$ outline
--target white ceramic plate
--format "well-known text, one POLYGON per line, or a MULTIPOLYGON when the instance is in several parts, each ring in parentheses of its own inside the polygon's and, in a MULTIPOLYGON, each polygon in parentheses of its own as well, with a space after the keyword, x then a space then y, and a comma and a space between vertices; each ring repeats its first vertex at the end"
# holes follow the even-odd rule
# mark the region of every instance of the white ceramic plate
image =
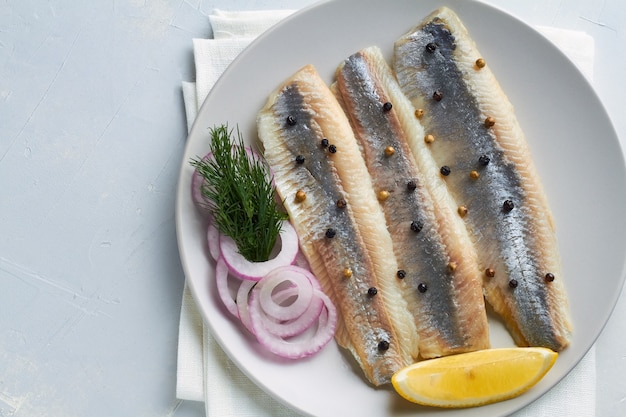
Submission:
MULTIPOLYGON (((506 415, 528 404, 549 390, 577 364, 599 335, 615 304, 623 283, 626 227, 622 211, 626 204, 626 172, 619 143, 610 121, 592 88, 564 55, 529 26, 500 10, 474 1, 398 0, 391 2, 376 0, 335 0, 318 4, 292 16, 265 34, 239 56, 216 85, 201 109, 190 135, 180 174, 176 217, 180 254, 191 290, 205 320, 228 355, 253 381, 277 399, 303 414, 321 417, 348 416, 425 416, 429 415, 492 416, 506 415), (236 123, 250 142, 256 141, 255 117, 268 95, 278 84, 305 64, 313 63, 329 83, 339 62, 363 47, 378 45, 390 56, 393 42, 433 10, 446 4, 459 14, 517 111, 517 115, 527 137, 554 212, 575 328, 573 343, 560 356, 554 368, 535 388, 516 399, 475 409, 439 410, 416 406, 403 400, 388 388, 375 389, 364 382, 359 371, 333 342, 314 358, 294 362, 278 359, 263 351, 222 308, 215 292, 205 241, 205 221, 193 205, 190 194, 191 158, 204 155, 208 148, 208 128, 227 122, 234 127, 236 123)), ((495 346, 513 345, 507 333, 497 321, 492 321, 492 341, 495 346)))

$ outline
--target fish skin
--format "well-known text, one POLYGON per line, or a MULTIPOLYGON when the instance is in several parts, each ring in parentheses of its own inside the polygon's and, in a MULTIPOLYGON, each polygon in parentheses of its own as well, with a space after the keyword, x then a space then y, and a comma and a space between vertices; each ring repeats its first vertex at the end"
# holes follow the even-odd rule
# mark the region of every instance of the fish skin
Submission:
POLYGON ((435 11, 418 26, 397 40, 394 49, 393 66, 402 89, 414 106, 425 110, 423 121, 426 131, 434 135, 435 141, 428 147, 439 166, 447 165, 452 172, 445 179, 454 198, 469 209, 465 219, 476 246, 481 269, 493 268, 496 276, 483 278, 486 300, 504 320, 516 343, 522 346, 541 346, 560 351, 570 344, 572 327, 564 285, 554 223, 547 200, 522 131, 515 117, 513 107, 501 89, 489 67, 478 68, 475 63, 481 56, 461 21, 450 9, 444 7, 435 11), (503 202, 512 200, 515 206, 511 211, 503 210, 503 202), (484 122, 487 117, 495 117, 495 125, 487 127, 484 122), (485 167, 478 160, 485 154, 491 159, 485 167), (544 278, 548 272, 557 278, 549 283, 544 278), (475 180, 469 176, 472 170, 480 175, 475 180), (439 102, 433 97, 436 91, 441 94, 439 102), (437 45, 434 50, 426 48, 429 43, 437 45), (514 279, 518 285, 513 288, 508 284, 514 279))
POLYGON ((475 253, 463 224, 449 200, 433 198, 410 150, 406 131, 423 136, 423 131, 415 118, 411 105, 403 94, 379 48, 371 47, 357 52, 342 63, 336 71, 336 82, 331 86, 347 114, 357 138, 375 190, 388 192, 388 197, 380 203, 387 222, 387 227, 393 238, 394 251, 399 267, 407 273, 402 282, 405 298, 417 326, 420 357, 429 358, 489 348, 489 330, 482 291, 482 284, 475 253), (411 224, 416 219, 424 225, 417 234, 411 229, 411 224), (427 290, 423 293, 418 290, 419 284, 426 284, 427 290), (382 108, 387 101, 393 105, 387 112, 382 108), (407 189, 407 181, 413 181, 415 189, 407 189), (392 147, 393 154, 386 153, 388 145, 392 147), (410 125, 410 129, 404 130, 403 125, 410 125))
POLYGON ((413 362, 417 352, 416 332, 394 278, 397 265, 387 254, 391 247, 391 238, 384 226, 384 218, 376 203, 371 184, 363 180, 366 170, 348 122, 336 100, 313 66, 308 65, 297 72, 273 92, 257 118, 259 136, 264 148, 264 155, 273 170, 275 184, 298 234, 301 248, 325 292, 331 297, 339 312, 339 325, 335 337, 339 345, 350 351, 369 381, 376 386, 389 383, 393 373, 413 362), (335 154, 319 144, 324 137, 338 149, 335 154), (379 352, 378 343, 383 340, 389 341, 389 350, 379 352), (306 199, 299 202, 293 197, 299 189, 306 193, 306 199), (326 237, 326 232, 330 226, 337 232, 333 238, 326 237), (290 115, 295 117, 296 124, 290 127, 285 121, 290 115), (348 203, 344 208, 338 208, 336 201, 342 198, 348 203), (375 296, 368 296, 368 289, 374 287, 379 291, 375 296), (343 272, 348 267, 352 269, 352 277, 346 278, 343 272), (306 158, 301 165, 294 161, 299 154, 306 158))

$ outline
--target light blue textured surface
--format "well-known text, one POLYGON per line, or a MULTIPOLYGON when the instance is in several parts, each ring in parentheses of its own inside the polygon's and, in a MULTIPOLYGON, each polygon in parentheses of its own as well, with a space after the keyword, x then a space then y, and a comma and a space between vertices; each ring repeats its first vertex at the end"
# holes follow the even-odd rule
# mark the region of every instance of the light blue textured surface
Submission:
MULTIPOLYGON (((194 78, 191 39, 211 35, 207 15, 215 8, 235 10, 303 7, 314 1, 192 1, 29 1, 7 0, 0 5, 0 416, 30 417, 35 416, 203 416, 203 404, 179 402, 175 397, 177 330, 184 277, 178 255, 173 217, 176 182, 187 132, 180 83, 194 78)), ((623 141, 626 136, 624 72, 626 68, 626 4, 618 0, 588 1, 495 0, 491 1, 531 23, 586 31, 596 40, 595 84, 623 141)), ((626 415, 622 375, 626 374, 626 338, 621 328, 626 314, 624 295, 598 343, 598 416, 626 415)))

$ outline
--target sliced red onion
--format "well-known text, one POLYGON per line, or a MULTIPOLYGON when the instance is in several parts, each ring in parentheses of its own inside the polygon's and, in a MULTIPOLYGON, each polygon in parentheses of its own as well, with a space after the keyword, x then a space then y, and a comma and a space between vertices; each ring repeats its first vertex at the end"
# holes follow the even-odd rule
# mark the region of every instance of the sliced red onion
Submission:
POLYGON ((249 309, 249 299, 251 292, 252 288, 256 285, 255 281, 246 280, 242 280, 236 295, 236 304, 237 306, 239 319, 247 330, 254 334, 254 331, 252 327, 250 318, 249 309))
POLYGON ((287 266, 282 266, 270 271, 267 275, 260 280, 256 290, 259 292, 259 298, 260 306, 267 315, 281 321, 296 319, 306 311, 310 304, 313 297, 313 285, 309 277, 302 273, 300 269, 290 268, 287 266), (287 306, 277 302, 272 295, 273 291, 284 283, 291 283, 294 287, 296 291, 295 301, 287 306))
MULTIPOLYGON (((299 254, 298 236, 290 223, 286 221, 282 223, 275 257, 265 262, 250 262, 243 257, 232 239, 220 233, 215 224, 211 221, 207 231, 207 241, 211 257, 216 261, 215 276, 218 293, 227 310, 241 321, 243 326, 253 334, 261 344, 271 352, 282 357, 294 359, 309 356, 317 352, 333 338, 337 321, 337 311, 328 297, 322 292, 319 282, 309 270, 306 258, 299 254), (234 284, 239 285, 233 299, 234 284), (295 266, 294 262, 306 267, 295 266)), ((195 173, 192 183, 194 200, 206 203, 201 191, 203 180, 199 174, 195 173)), ((247 148, 249 154, 254 152, 247 148)))
POLYGON ((337 318, 336 310, 329 298, 321 291, 319 283, 310 272, 292 265, 278 268, 259 281, 243 280, 231 276, 223 258, 218 258, 215 270, 217 288, 220 298, 230 313, 239 318, 245 328, 252 333, 263 346, 273 353, 286 358, 295 359, 312 355, 321 349, 334 335, 337 318), (234 300, 229 287, 229 278, 239 285, 234 300), (279 320, 266 312, 274 309, 279 313, 274 316, 291 318, 279 320), (301 297, 306 302, 300 302, 301 297))
POLYGON ((308 260, 302 251, 299 251, 297 256, 293 264, 297 266, 306 270, 311 270, 308 260))
MULTIPOLYGON (((202 187, 204 183, 204 178, 200 174, 196 168, 192 174, 191 185, 191 190, 192 198, 195 204, 202 209, 206 209, 207 202, 202 192, 202 187)), ((202 158, 202 162, 212 158, 212 153, 210 152, 202 158)))
POLYGON ((215 275, 217 290, 221 300, 229 312, 236 317, 239 317, 238 307, 233 298, 228 287, 228 279, 229 273, 228 268, 223 259, 219 258, 217 261, 215 271, 215 275))
POLYGON ((307 278, 310 283, 315 289, 322 290, 319 282, 313 273, 309 269, 303 268, 297 265, 293 264, 294 265, 287 265, 279 268, 286 274, 288 273, 295 274, 299 274, 307 278))
MULTIPOLYGON (((311 327, 315 321, 320 316, 324 303, 319 297, 313 297, 307 308, 301 315, 292 320, 281 321, 268 316, 262 317, 263 325, 270 333, 283 338, 296 336, 302 333, 311 327)), ((276 303, 281 303, 292 297, 297 296, 299 290, 295 287, 288 287, 274 294, 273 297, 276 303)), ((260 303, 261 295, 255 298, 255 305, 250 308, 261 308, 260 303)), ((250 301, 252 303, 252 296, 250 301)))
MULTIPOLYGON (((336 327, 337 315, 335 307, 327 296, 322 292, 318 290, 314 290, 315 296, 320 298, 323 302, 324 306, 318 319, 317 328, 314 334, 310 337, 301 337, 301 335, 291 339, 286 339, 273 334, 265 327, 260 308, 250 308, 250 318, 253 331, 256 336, 259 343, 273 353, 282 357, 292 359, 296 359, 306 357, 318 352, 332 339, 336 327)), ((251 307, 256 305, 257 294, 253 291, 250 301, 251 307)))
POLYGON ((220 244, 220 235, 219 231, 213 222, 210 222, 207 231, 207 240, 209 252, 212 258, 217 261, 221 257, 220 244))
POLYGON ((193 201, 197 207, 205 208, 206 204, 204 197, 202 193, 202 186, 204 182, 203 177, 199 174, 197 170, 194 170, 191 181, 191 192, 193 201))
POLYGON ((243 279, 257 281, 266 275, 275 268, 286 265, 291 265, 294 261, 299 251, 298 238, 294 228, 288 221, 283 221, 279 237, 281 245, 280 252, 273 258, 264 262, 253 262, 249 261, 239 253, 236 243, 229 237, 224 235, 220 235, 220 247, 222 255, 232 274, 243 279))

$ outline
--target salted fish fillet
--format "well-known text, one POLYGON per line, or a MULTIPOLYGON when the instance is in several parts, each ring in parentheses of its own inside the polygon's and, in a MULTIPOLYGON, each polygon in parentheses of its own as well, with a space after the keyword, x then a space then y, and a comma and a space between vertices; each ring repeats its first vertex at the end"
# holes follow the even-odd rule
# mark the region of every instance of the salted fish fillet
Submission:
POLYGON ((473 247, 466 229, 447 193, 439 193, 437 200, 433 199, 426 183, 427 178, 422 175, 409 148, 409 136, 423 138, 423 130, 413 114, 412 105, 403 94, 379 48, 369 47, 356 53, 342 62, 336 72, 336 83, 331 86, 345 110, 357 138, 389 230, 393 238, 393 248, 398 264, 403 292, 417 329, 420 357, 429 358, 489 348, 489 330, 482 289, 482 281, 473 247), (402 122, 408 125, 406 132, 402 122))
POLYGON ((384 217, 377 203, 371 183, 367 181, 367 171, 348 121, 337 101, 312 65, 308 65, 286 80, 270 97, 257 118, 258 134, 264 148, 264 155, 273 170, 276 188, 282 199, 300 239, 300 245, 314 273, 339 310, 340 324, 336 336, 337 343, 350 351, 372 385, 388 384, 393 373, 413 362, 417 353, 416 332, 395 278, 397 263, 387 255, 393 251, 391 237, 385 228, 384 217))
POLYGON ((431 143, 422 142, 416 152, 429 151, 437 163, 439 172, 430 172, 430 176, 443 176, 450 192, 460 206, 467 210, 465 221, 475 244, 481 269, 485 271, 483 284, 486 300, 504 320, 516 343, 522 346, 541 346, 560 351, 570 344, 571 324, 554 224, 548 203, 523 133, 514 114, 514 109, 481 56, 463 24, 452 10, 444 7, 435 11, 419 25, 397 40, 394 49, 393 66, 400 86, 415 108, 424 110, 422 121, 431 143))

